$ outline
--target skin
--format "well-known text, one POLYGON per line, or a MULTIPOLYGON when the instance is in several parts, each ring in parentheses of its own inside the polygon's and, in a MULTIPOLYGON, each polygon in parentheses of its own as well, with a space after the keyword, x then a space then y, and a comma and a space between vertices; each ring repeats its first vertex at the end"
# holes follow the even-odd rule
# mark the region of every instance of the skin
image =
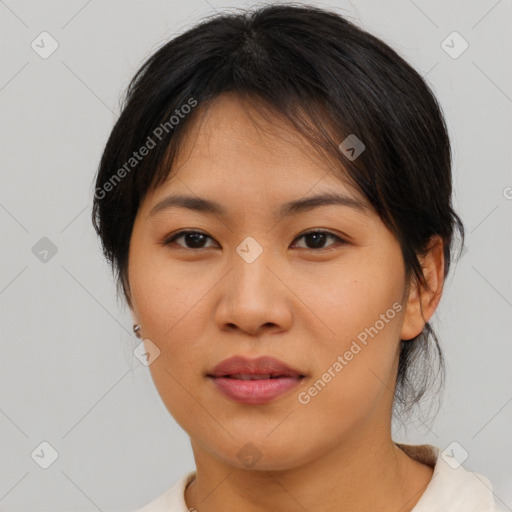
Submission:
POLYGON ((408 511, 414 507, 432 477, 432 469, 406 456, 391 439, 391 412, 401 339, 410 339, 418 335, 437 307, 443 288, 442 240, 433 237, 431 250, 421 259, 430 290, 407 284, 400 244, 371 208, 361 211, 346 206, 329 205, 277 219, 274 212, 281 203, 326 191, 342 193, 364 201, 365 197, 349 186, 292 128, 276 117, 271 124, 258 116, 258 108, 243 107, 236 96, 223 94, 213 103, 202 121, 191 124, 167 182, 145 196, 135 221, 130 244, 128 277, 134 322, 142 324, 141 335, 162 351, 150 366, 151 376, 168 411, 189 435, 198 473, 185 492, 186 505, 202 512, 233 510, 260 511, 408 511), (222 395, 205 375, 219 362, 238 353, 251 358, 263 355, 274 356, 307 375, 297 388, 264 405, 239 404, 222 395), (403 307, 308 404, 299 403, 298 392, 307 390, 347 351, 358 334, 374 324, 395 302, 403 307), (168 194, 180 192, 215 200, 228 210, 224 216, 174 207, 149 216, 151 209, 168 194), (264 250, 250 265, 235 250, 250 235, 264 250), (249 442, 261 457, 251 468, 238 457, 240 449, 249 442), (170 234, 186 229, 208 235, 197 243, 184 236, 165 246, 170 234), (302 233, 317 229, 334 234, 318 245, 302 233))

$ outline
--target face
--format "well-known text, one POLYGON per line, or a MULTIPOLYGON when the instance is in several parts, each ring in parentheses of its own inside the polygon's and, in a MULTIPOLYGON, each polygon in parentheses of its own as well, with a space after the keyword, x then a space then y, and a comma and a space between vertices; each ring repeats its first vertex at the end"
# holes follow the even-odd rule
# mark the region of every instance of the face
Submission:
POLYGON ((146 347, 154 344, 161 353, 150 365, 151 375, 166 408, 189 435, 194 449, 240 469, 246 464, 240 455, 249 449, 260 455, 259 469, 284 469, 306 463, 333 450, 344 450, 388 427, 406 306, 404 301, 405 271, 399 243, 370 207, 364 197, 346 184, 332 165, 328 164, 294 131, 277 119, 270 124, 258 117, 257 108, 248 115, 235 96, 222 95, 212 105, 203 121, 191 126, 167 182, 146 196, 136 216, 130 246, 128 275, 135 322, 140 323, 146 347), (218 363, 237 354, 252 359, 265 355, 276 358, 305 375, 288 391, 264 403, 244 403, 225 396, 208 375, 218 363), (179 194, 216 202, 223 210, 214 212, 174 204, 156 208, 167 197, 179 194), (343 196, 349 199, 341 203, 310 204, 286 212, 280 210, 284 204, 324 194, 343 196))

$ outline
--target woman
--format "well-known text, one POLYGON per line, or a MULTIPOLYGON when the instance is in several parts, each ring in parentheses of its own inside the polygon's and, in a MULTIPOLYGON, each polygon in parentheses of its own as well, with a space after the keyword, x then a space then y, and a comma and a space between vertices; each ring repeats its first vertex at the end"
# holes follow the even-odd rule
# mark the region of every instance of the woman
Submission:
POLYGON ((496 511, 489 480, 448 462, 440 447, 403 445, 391 440, 392 411, 406 414, 432 385, 434 354, 442 371, 442 354, 429 321, 438 306, 452 257, 455 230, 463 239, 464 229, 451 204, 451 149, 440 105, 421 77, 389 46, 337 14, 309 6, 269 5, 249 13, 216 15, 163 45, 140 69, 129 86, 126 103, 106 145, 97 174, 93 222, 134 318, 134 332, 144 341, 140 348, 165 407, 190 437, 196 468, 141 510, 145 512, 198 510, 289 511, 496 511))

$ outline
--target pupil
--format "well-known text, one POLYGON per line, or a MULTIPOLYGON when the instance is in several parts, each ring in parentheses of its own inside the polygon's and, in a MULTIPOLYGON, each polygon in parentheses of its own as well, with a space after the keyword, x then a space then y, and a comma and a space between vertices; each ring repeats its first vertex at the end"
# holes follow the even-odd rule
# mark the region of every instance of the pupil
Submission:
POLYGON ((189 233, 185 235, 186 239, 187 239, 187 245, 189 245, 188 242, 192 241, 190 245, 194 248, 200 248, 202 241, 204 244, 204 240, 202 238, 205 236, 199 233, 189 233))
POLYGON ((322 246, 325 241, 326 234, 325 233, 321 233, 315 232, 317 233, 310 233, 306 235, 306 240, 308 237, 313 240, 313 248, 317 248, 322 246))

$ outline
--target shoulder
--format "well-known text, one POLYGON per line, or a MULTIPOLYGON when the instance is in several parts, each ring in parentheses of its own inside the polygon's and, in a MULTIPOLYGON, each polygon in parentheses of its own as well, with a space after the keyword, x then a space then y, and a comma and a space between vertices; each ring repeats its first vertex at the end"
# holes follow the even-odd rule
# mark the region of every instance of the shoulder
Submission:
POLYGON ((478 473, 467 470, 454 459, 449 453, 441 452, 440 448, 430 445, 421 445, 417 446, 398 444, 401 449, 412 458, 433 467, 434 471, 430 482, 412 512, 499 512, 495 499, 492 485, 488 478, 478 473))
POLYGON ((152 501, 141 508, 135 510, 134 512, 189 512, 184 497, 184 492, 187 485, 195 476, 195 471, 190 471, 181 477, 168 489, 162 494, 152 501))

